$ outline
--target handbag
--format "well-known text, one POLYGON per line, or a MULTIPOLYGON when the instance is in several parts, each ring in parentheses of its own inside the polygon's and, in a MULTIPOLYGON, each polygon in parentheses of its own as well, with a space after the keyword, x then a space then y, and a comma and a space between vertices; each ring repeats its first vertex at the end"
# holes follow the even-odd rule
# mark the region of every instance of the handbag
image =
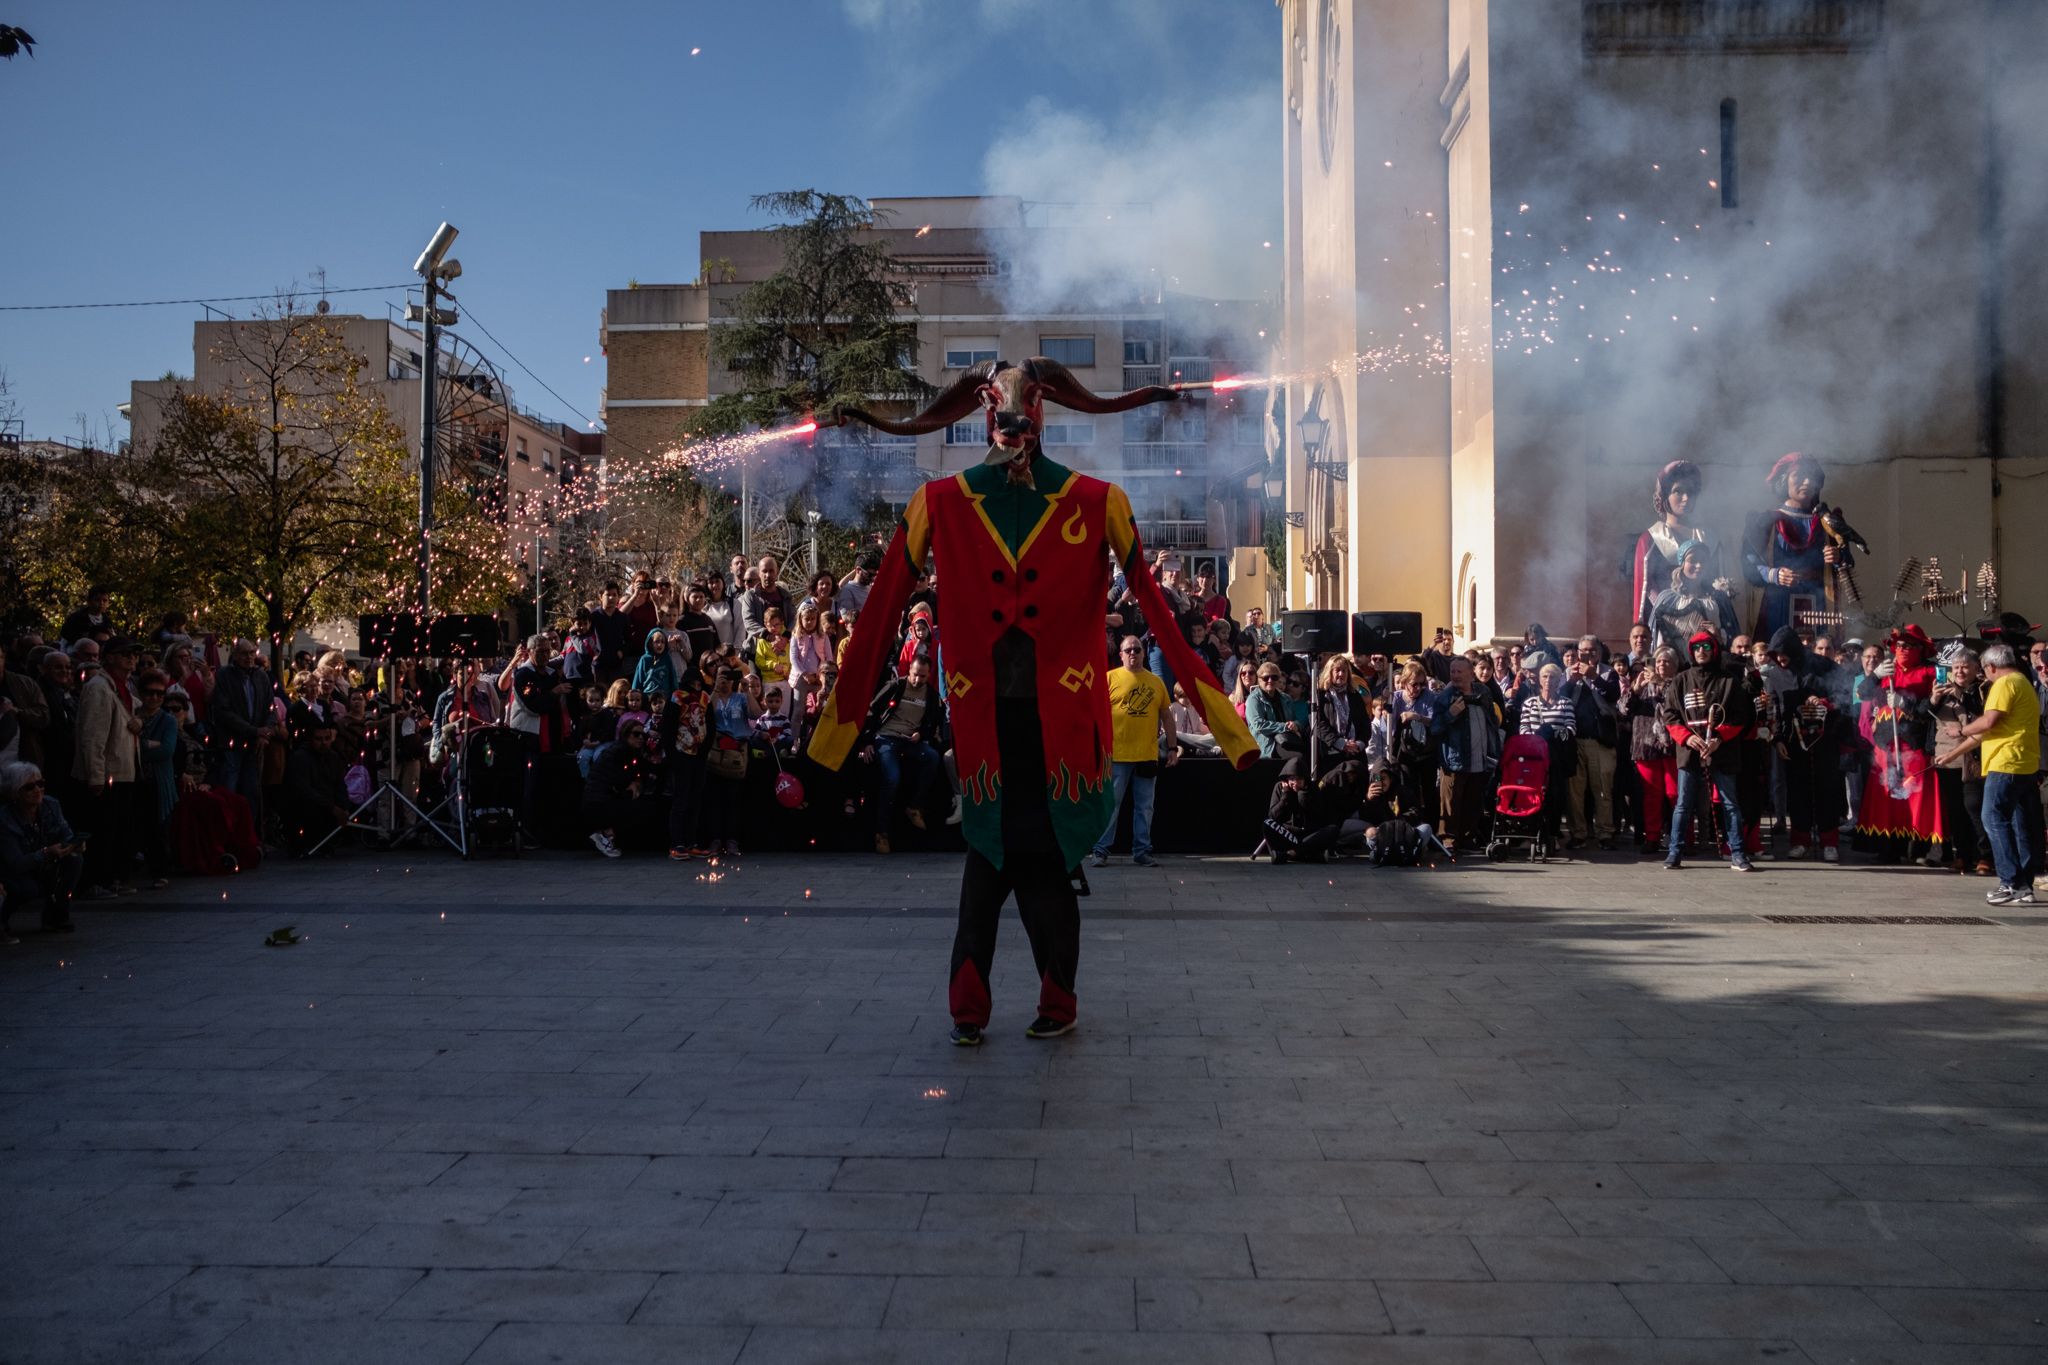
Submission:
POLYGON ((721 737, 708 753, 706 759, 706 768, 709 775, 728 781, 740 781, 745 778, 748 766, 749 752, 745 746, 728 737, 721 737))

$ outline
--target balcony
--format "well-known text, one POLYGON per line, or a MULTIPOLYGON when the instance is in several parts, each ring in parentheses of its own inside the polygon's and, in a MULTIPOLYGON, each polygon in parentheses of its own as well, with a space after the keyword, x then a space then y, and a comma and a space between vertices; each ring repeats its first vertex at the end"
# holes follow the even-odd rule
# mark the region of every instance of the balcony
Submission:
POLYGON ((1199 549, 1207 546, 1207 522, 1202 520, 1161 519, 1157 520, 1140 520, 1137 524, 1140 539, 1148 548, 1199 549))
POLYGON ((1202 443, 1180 442, 1127 442, 1122 443, 1122 468, 1137 470, 1205 471, 1208 460, 1208 447, 1202 443))
POLYGON ((1644 55, 1698 53, 1838 53, 1874 47, 1883 41, 1884 0, 1584 0, 1583 41, 1587 55, 1644 55))
POLYGON ((1199 383, 1212 381, 1214 371, 1211 358, 1204 356, 1169 356, 1167 383, 1199 383))
POLYGON ((1161 384, 1163 380, 1163 368, 1156 364, 1127 364, 1123 367, 1123 386, 1126 391, 1161 384))

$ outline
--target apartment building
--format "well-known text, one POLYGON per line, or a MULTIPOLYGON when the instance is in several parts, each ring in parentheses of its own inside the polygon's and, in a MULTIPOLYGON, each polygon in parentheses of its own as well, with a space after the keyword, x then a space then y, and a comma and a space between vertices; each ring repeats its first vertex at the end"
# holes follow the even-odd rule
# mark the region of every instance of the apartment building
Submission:
MULTIPOLYGON (((604 448, 603 434, 583 431, 520 406, 500 376, 446 347, 437 366, 446 466, 442 475, 469 486, 505 528, 508 553, 515 559, 530 553, 536 535, 550 548, 559 542, 565 520, 572 524, 585 499, 577 491, 586 474, 593 477, 604 448)), ((179 391, 224 394, 243 386, 234 356, 256 350, 256 338, 236 333, 275 325, 267 320, 210 318, 195 323, 193 365, 190 375, 132 382, 130 401, 120 409, 129 422, 131 448, 148 450, 163 426, 165 404, 179 391)), ((365 364, 363 387, 380 400, 403 431, 408 450, 417 453, 421 414, 420 395, 424 340, 420 333, 387 318, 331 313, 321 319, 365 364)))
MULTIPOLYGON (((876 198, 880 237, 909 272, 917 335, 916 369, 939 388, 973 364, 1043 355, 1066 364, 1091 390, 1107 394, 1159 382, 1190 382, 1265 369, 1270 316, 1263 304, 1174 296, 1134 281, 1120 296, 1082 305, 1025 307, 1012 287, 1014 250, 1057 250, 1057 218, 1042 207, 998 197, 876 198)), ((1048 407, 1044 444, 1052 458, 1125 486, 1148 544, 1178 548, 1191 563, 1214 562, 1227 573, 1232 549, 1258 544, 1267 452, 1267 391, 1243 389, 1101 418, 1048 407)), ((773 233, 755 230, 701 233, 702 279, 690 284, 637 285, 608 291, 600 334, 608 365, 604 413, 615 461, 649 458, 682 444, 690 410, 736 387, 735 376, 711 358, 709 337, 737 295, 781 266, 773 233)), ((770 448, 754 457, 746 473, 751 486, 780 492, 802 483, 811 502, 828 506, 857 482, 861 493, 900 506, 920 482, 978 464, 986 450, 984 421, 977 415, 949 429, 910 439, 853 427, 820 431, 807 454, 770 448)), ((780 501, 760 498, 754 506, 780 516, 780 501)))

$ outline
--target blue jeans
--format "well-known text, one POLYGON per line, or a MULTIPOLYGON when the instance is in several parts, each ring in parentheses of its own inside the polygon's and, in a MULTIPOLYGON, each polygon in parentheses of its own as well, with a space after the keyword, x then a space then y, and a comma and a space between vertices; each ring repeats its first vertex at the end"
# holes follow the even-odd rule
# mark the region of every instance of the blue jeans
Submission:
POLYGON ((1991 772, 1984 774, 1982 813, 1985 834, 1991 847, 1999 883, 2016 888, 2031 887, 2042 868, 2043 850, 2034 844, 2034 832, 2041 822, 2041 794, 2036 776, 1991 772))
POLYGON ((1737 781, 1734 775, 1721 768, 1704 774, 1698 767, 1682 768, 1677 773, 1677 796, 1667 847, 1666 862, 1678 861, 1683 850, 1683 835, 1709 783, 1721 794, 1724 827, 1732 833, 1729 842, 1731 864, 1739 863, 1746 858, 1742 833, 1744 827, 1737 797, 1737 781))
POLYGON ((907 774, 912 780, 910 803, 920 808, 928 796, 939 768, 940 759, 936 750, 928 743, 884 736, 877 739, 875 746, 879 773, 879 781, 874 813, 876 834, 886 834, 889 829, 896 794, 907 774))
MULTIPOLYGON (((1169 693, 1175 684, 1175 678, 1168 663, 1164 649, 1155 643, 1150 647, 1148 655, 1148 667, 1165 685, 1169 693)), ((1170 622, 1168 628, 1174 628, 1170 622)))
POLYGON ((1151 852, 1151 827, 1156 791, 1156 775, 1143 775, 1138 772, 1140 763, 1118 761, 1113 763, 1112 780, 1115 799, 1108 825, 1093 849, 1094 856, 1106 856, 1116 836, 1118 820, 1127 791, 1133 791, 1133 828, 1132 853, 1134 857, 1149 856, 1151 852))

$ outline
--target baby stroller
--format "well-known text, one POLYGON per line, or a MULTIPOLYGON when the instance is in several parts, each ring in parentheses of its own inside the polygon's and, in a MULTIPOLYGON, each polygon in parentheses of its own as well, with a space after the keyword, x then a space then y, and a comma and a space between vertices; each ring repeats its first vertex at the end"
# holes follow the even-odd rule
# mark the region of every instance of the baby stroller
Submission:
POLYGON ((1547 742, 1537 735, 1516 735, 1507 739, 1500 763, 1493 832, 1487 848, 1488 861, 1502 861, 1519 846, 1525 847, 1528 861, 1544 861, 1548 852, 1543 839, 1543 807, 1548 780, 1549 750, 1547 742))
POLYGON ((463 827, 465 858, 484 851, 520 853, 519 809, 524 796, 526 756, 518 733, 506 726, 485 726, 473 730, 463 737, 452 776, 458 814, 463 827))

